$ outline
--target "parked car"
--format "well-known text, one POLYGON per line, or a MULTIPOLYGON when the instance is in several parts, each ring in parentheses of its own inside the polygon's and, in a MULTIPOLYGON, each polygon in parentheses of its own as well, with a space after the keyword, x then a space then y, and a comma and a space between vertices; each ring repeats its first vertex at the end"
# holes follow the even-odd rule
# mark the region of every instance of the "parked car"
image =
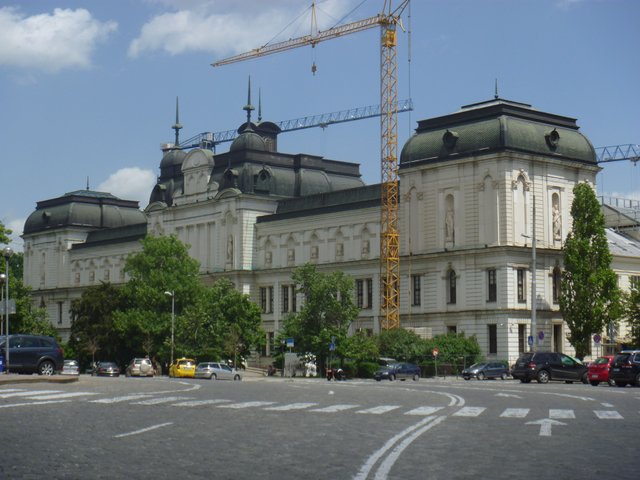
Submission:
POLYGON ((628 384, 635 385, 640 387, 640 350, 623 350, 615 356, 609 372, 609 376, 615 383, 618 387, 624 387, 628 384))
POLYGON ((404 380, 411 377, 415 381, 419 380, 421 373, 420 368, 416 365, 408 363, 402 363, 402 362, 389 365, 381 368, 374 373, 374 377, 377 382, 386 379, 392 381, 396 379, 404 380))
POLYGON ((203 378, 213 380, 219 379, 238 380, 242 380, 242 373, 239 371, 223 363, 217 362, 202 362, 197 365, 195 372, 195 378, 203 378))
POLYGON ((195 374, 196 366, 195 360, 187 358, 182 358, 175 361, 170 365, 169 370, 169 377, 184 377, 193 378, 195 374))
MULTIPOLYGON (((41 375, 52 375, 62 370, 64 361, 64 352, 53 337, 35 335, 19 334, 9 335, 9 361, 7 366, 10 372, 23 373, 37 373, 41 375)), ((0 351, 4 357, 6 349, 6 335, 0 338, 0 351)))
POLYGON ((588 383, 588 367, 583 364, 578 360, 564 354, 556 352, 529 352, 520 355, 515 364, 511 372, 512 376, 524 383, 528 383, 535 379, 539 383, 546 383, 552 380, 559 380, 571 383, 574 381, 582 381, 582 383, 588 383))
POLYGON ((505 380, 509 375, 509 369, 505 364, 498 362, 480 362, 482 363, 477 363, 466 368, 462 371, 462 376, 465 380, 469 380, 471 378, 476 378, 479 380, 501 378, 499 379, 505 380))
POLYGON ((609 377, 609 373, 610 367, 615 357, 613 356, 600 356, 588 365, 588 379, 592 386, 598 386, 602 382, 606 382, 611 386, 615 385, 615 381, 609 377))
POLYGON ((120 370, 118 366, 115 362, 109 361, 101 361, 96 363, 92 371, 92 376, 99 376, 118 377, 120 374, 120 370))
POLYGON ((130 362, 126 368, 125 373, 126 377, 135 376, 145 376, 150 377, 154 376, 154 370, 150 358, 133 358, 130 362))
POLYGON ((60 373, 63 375, 79 375, 80 371, 79 370, 79 364, 77 360, 65 359, 63 362, 63 367, 60 373))

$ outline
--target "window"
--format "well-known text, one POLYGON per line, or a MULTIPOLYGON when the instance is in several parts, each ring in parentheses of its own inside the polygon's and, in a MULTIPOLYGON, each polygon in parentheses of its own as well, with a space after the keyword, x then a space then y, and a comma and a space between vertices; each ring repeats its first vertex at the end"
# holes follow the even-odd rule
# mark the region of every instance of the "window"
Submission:
POLYGON ((421 275, 411 275, 412 289, 412 305, 417 306, 421 305, 421 275))
POLYGON ((371 309, 372 307, 373 292, 372 285, 372 279, 356 279, 356 303, 358 308, 365 309, 371 309))
POLYGON ((553 302, 555 305, 559 303, 561 284, 561 273, 560 268, 556 266, 553 270, 552 279, 552 290, 553 302))
POLYGON ((637 290, 640 289, 640 276, 633 275, 629 277, 629 281, 631 289, 637 290))
POLYGON ((497 324, 487 324, 488 330, 488 354, 497 354, 497 324))
POLYGON ((517 268, 517 301, 520 303, 526 303, 525 276, 525 268, 517 268))
POLYGON ((447 328, 447 333, 450 334, 457 334, 457 326, 455 325, 448 325, 447 328))
POLYGON ((488 269, 487 272, 487 277, 488 293, 487 302, 496 302, 497 298, 496 269, 488 269))
POLYGON ((525 324, 518 324, 518 349, 519 353, 524 353, 526 350, 527 331, 526 329, 527 325, 525 324))
POLYGON ((284 284, 281 288, 282 295, 281 296, 281 309, 282 313, 286 313, 289 312, 289 286, 284 284))
POLYGON ((454 270, 450 270, 448 276, 448 303, 452 304, 456 304, 456 287, 457 289, 456 280, 456 274, 454 270))
POLYGON ((260 302, 262 313, 273 313, 273 287, 260 287, 260 302))

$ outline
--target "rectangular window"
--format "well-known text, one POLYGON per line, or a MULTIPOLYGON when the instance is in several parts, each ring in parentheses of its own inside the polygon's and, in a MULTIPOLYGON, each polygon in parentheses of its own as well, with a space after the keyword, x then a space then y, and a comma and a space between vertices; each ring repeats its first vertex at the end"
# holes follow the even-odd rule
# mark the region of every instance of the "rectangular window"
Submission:
POLYGON ((411 275, 412 287, 412 305, 417 306, 421 305, 421 275, 411 275))
POLYGON ((372 309, 373 292, 373 288, 372 279, 356 279, 356 304, 358 308, 365 309, 372 309))
POLYGON ((526 303, 526 295, 525 282, 526 278, 525 274, 526 270, 523 268, 519 268, 517 271, 517 301, 520 303, 526 303))
POLYGON ((260 287, 260 302, 262 313, 273 313, 273 287, 260 287))
POLYGON ((448 303, 452 304, 456 303, 457 292, 457 288, 456 281, 457 283, 456 275, 455 271, 451 270, 450 269, 448 279, 448 303))
POLYGON ((518 324, 518 349, 519 353, 523 353, 526 351, 527 339, 527 325, 525 324, 518 324))
POLYGON ((268 296, 269 294, 268 303, 268 308, 267 312, 269 313, 273 313, 273 308, 274 292, 274 288, 272 287, 267 287, 268 289, 268 296))
POLYGON ((357 307, 362 309, 364 306, 364 280, 360 279, 356 279, 356 303, 357 307))
POLYGON ((368 308, 372 308, 373 304, 373 280, 371 279, 367 279, 366 281, 367 295, 367 304, 368 308))
POLYGON ((281 312, 284 313, 288 313, 290 308, 289 303, 289 285, 285 285, 281 286, 281 312))
POLYGON ((636 290, 640 289, 640 276, 633 275, 629 277, 629 281, 630 285, 631 288, 636 290))
POLYGON ((497 324, 488 324, 488 353, 491 354, 497 354, 497 324))
POLYGON ((487 272, 487 277, 488 293, 487 302, 496 302, 497 298, 497 290, 496 273, 496 269, 488 269, 487 272))
POLYGON ((447 333, 450 334, 457 334, 457 326, 453 325, 448 325, 447 328, 447 333))

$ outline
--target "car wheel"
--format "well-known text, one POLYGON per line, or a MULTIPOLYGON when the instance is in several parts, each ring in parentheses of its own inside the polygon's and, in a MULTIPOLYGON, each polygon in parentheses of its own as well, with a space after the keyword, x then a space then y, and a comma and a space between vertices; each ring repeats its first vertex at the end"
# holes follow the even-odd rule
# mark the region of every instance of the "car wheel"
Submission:
POLYGON ((394 376, 396 375, 391 374, 390 376, 389 374, 389 379, 390 381, 394 381, 396 377, 394 376))
POLYGON ((479 372, 477 375, 477 380, 484 380, 485 378, 485 374, 483 372, 479 372))
POLYGON ((616 386, 623 388, 626 387, 627 383, 625 382, 616 382, 616 386))
POLYGON ((465 378, 463 379, 467 381, 470 380, 470 377, 466 376, 462 378, 465 378))
POLYGON ((234 377, 234 381, 240 381, 241 379, 240 375, 238 374, 237 373, 234 377))
POLYGON ((592 381, 589 383, 593 386, 598 386, 599 384, 599 382, 597 381, 592 381))
POLYGON ((374 379, 378 382, 379 382, 382 380, 379 378, 374 379))
POLYGON ((581 382, 584 384, 588 384, 589 382, 588 377, 588 373, 586 372, 582 375, 581 382))
POLYGON ((416 381, 420 380, 419 379, 419 375, 418 374, 414 374, 413 376, 413 380, 416 381))
POLYGON ((500 377, 502 381, 506 380, 507 376, 506 373, 502 373, 500 377))
POLYGON ((216 374, 212 374, 210 378, 210 380, 217 380, 217 376, 216 374))
POLYGON ((540 383, 544 384, 548 383, 550 379, 550 375, 548 371, 546 370, 540 370, 538 373, 537 378, 537 382, 540 383))
POLYGON ((638 373, 635 379, 635 382, 636 386, 640 387, 640 373, 638 373))
POLYGON ((53 362, 46 360, 42 362, 41 362, 39 366, 38 367, 38 371, 39 375, 45 375, 49 376, 54 374, 55 368, 53 362))
POLYGON ((608 379, 608 382, 607 382, 609 386, 615 386, 616 384, 616 382, 612 379, 608 379))

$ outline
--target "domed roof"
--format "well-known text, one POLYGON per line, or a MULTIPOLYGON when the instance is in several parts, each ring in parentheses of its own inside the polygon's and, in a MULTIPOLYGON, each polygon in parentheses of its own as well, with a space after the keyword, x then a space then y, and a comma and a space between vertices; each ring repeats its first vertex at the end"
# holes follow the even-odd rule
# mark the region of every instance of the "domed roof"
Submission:
POLYGON ((549 156, 595 164, 596 160, 595 150, 588 139, 580 133, 575 119, 538 111, 525 104, 497 98, 491 101, 465 106, 458 112, 441 117, 420 121, 415 133, 404 145, 399 162, 403 167, 418 162, 432 163, 458 159, 462 157, 506 150, 549 156))
POLYGON ((264 139, 250 128, 246 128, 232 143, 229 150, 231 152, 243 150, 247 150, 266 151, 267 147, 264 139))
POLYGON ((187 154, 185 151, 177 148, 168 148, 164 150, 163 157, 160 164, 161 177, 170 177, 176 175, 181 174, 181 170, 182 164, 187 154))
POLYGON ((71 192, 57 198, 38 202, 36 210, 27 218, 24 228, 24 234, 28 234, 51 229, 69 227, 80 227, 92 229, 110 228, 127 226, 146 222, 146 216, 138 208, 138 202, 120 199, 108 193, 85 190, 71 192))

